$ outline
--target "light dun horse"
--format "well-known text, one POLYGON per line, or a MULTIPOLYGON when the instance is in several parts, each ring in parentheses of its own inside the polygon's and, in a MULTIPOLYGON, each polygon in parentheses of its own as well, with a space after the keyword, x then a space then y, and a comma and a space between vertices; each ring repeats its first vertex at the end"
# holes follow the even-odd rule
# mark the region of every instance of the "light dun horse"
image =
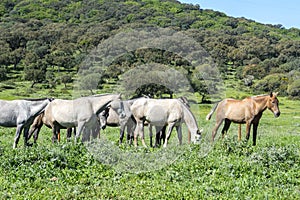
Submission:
POLYGON ((177 99, 154 99, 142 98, 135 101, 131 107, 132 112, 137 124, 134 136, 134 143, 137 147, 137 135, 139 135, 142 141, 143 146, 147 147, 144 140, 144 123, 146 122, 151 125, 158 127, 163 127, 168 125, 166 134, 165 138, 164 147, 166 147, 172 131, 175 126, 180 146, 182 143, 182 123, 185 122, 189 130, 194 137, 200 137, 201 132, 199 131, 197 123, 194 116, 187 106, 177 99))
MULTIPOLYGON (((28 140, 30 139, 33 134, 34 139, 34 143, 36 143, 38 138, 39 133, 43 125, 44 125, 49 128, 52 128, 50 124, 49 117, 51 116, 46 116, 44 112, 43 112, 35 118, 32 124, 28 134, 28 140)), ((72 128, 67 128, 67 138, 71 138, 72 132, 72 128)), ((59 131, 57 140, 60 142, 60 133, 59 131)), ((76 129, 74 126, 74 134, 76 134, 76 129)), ((61 126, 60 129, 66 129, 66 128, 61 126)))
POLYGON ((29 145, 27 143, 28 133, 30 126, 33 122, 35 117, 37 116, 44 111, 45 107, 50 103, 52 99, 33 99, 31 100, 18 100, 8 101, 0 100, 0 105, 1 109, 0 116, 0 126, 9 127, 17 127, 16 130, 16 134, 15 136, 13 148, 16 148, 22 131, 23 129, 24 135, 24 144, 25 146, 29 145))
MULTIPOLYGON (((69 128, 76 127, 78 130, 76 134, 75 139, 76 141, 80 136, 83 131, 85 133, 83 137, 91 135, 96 138, 99 132, 99 126, 100 126, 97 115, 105 109, 112 101, 120 98, 120 95, 112 94, 108 94, 104 95, 99 95, 87 97, 83 97, 73 100, 60 100, 58 99, 53 101, 47 106, 45 110, 45 114, 49 120, 49 124, 52 128, 53 136, 54 141, 57 139, 57 135, 61 127, 69 128)), ((83 138, 84 141, 88 138, 83 138)))
MULTIPOLYGON (((272 92, 268 95, 262 95, 250 97, 246 98, 242 100, 229 99, 225 99, 215 105, 205 119, 209 120, 216 109, 216 124, 212 132, 212 139, 213 141, 220 125, 225 121, 224 126, 222 130, 222 137, 227 132, 230 126, 231 122, 242 124, 246 124, 246 139, 249 140, 251 126, 253 123, 253 145, 256 145, 257 128, 258 128, 260 118, 261 118, 263 113, 267 108, 272 111, 276 118, 280 116, 280 111, 278 106, 279 102, 277 98, 277 94, 272 92)), ((241 140, 241 134, 239 130, 238 140, 241 140)))
MULTIPOLYGON (((115 127, 120 126, 120 133, 119 144, 123 144, 122 143, 124 137, 125 129, 127 132, 127 141, 130 145, 131 144, 134 137, 134 131, 136 127, 136 122, 133 116, 130 108, 134 101, 138 100, 136 99, 130 99, 132 100, 119 101, 121 100, 114 101, 112 102, 110 107, 104 111, 100 113, 99 118, 101 122, 106 123, 104 124, 108 126, 115 127)), ((155 147, 156 147, 161 144, 160 143, 161 136, 164 135, 165 129, 165 127, 161 128, 162 127, 155 127, 156 129, 156 140, 155 147)), ((152 147, 153 147, 152 138, 153 133, 152 130, 152 125, 148 125, 148 123, 143 124, 149 127, 150 145, 152 147)), ((144 97, 147 98, 149 97, 144 97)))

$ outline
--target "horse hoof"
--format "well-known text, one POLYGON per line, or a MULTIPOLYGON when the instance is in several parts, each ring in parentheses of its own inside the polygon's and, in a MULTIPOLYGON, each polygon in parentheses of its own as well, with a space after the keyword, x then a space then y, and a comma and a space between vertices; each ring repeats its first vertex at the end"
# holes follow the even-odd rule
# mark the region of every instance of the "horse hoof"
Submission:
POLYGON ((28 147, 32 147, 33 145, 33 143, 27 143, 26 146, 28 147))

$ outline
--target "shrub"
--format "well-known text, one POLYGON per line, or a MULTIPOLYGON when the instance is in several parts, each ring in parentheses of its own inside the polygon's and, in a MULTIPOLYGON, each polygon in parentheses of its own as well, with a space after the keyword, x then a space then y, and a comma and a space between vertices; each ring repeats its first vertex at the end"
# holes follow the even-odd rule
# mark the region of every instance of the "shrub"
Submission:
POLYGON ((287 79, 285 75, 283 74, 272 74, 267 76, 261 80, 258 81, 254 84, 253 89, 256 90, 265 92, 276 91, 281 93, 282 94, 286 94, 287 86, 287 79))
POLYGON ((300 95, 300 79, 296 80, 289 85, 287 89, 288 94, 292 97, 298 97, 299 99, 300 95))
POLYGON ((4 68, 0 68, 0 81, 8 80, 7 79, 7 70, 4 68))

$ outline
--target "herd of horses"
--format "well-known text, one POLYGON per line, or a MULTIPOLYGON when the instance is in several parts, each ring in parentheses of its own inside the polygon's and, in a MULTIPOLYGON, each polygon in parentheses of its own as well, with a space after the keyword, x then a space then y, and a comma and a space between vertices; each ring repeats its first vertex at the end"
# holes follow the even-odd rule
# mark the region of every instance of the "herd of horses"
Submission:
MULTIPOLYGON (((196 119, 189 106, 188 100, 184 97, 173 99, 155 99, 144 97, 128 100, 122 100, 120 94, 103 94, 91 96, 82 97, 72 100, 52 99, 54 98, 14 100, 10 101, 0 100, 0 126, 7 127, 16 127, 16 131, 13 148, 16 148, 21 134, 23 132, 25 146, 29 145, 28 141, 33 134, 36 143, 41 127, 44 125, 52 129, 52 142, 60 141, 60 129, 67 129, 67 139, 71 138, 73 129, 76 142, 82 136, 82 141, 88 141, 91 139, 95 139, 100 136, 100 130, 108 126, 120 126, 120 134, 119 143, 122 143, 125 131, 127 131, 127 139, 131 144, 132 140, 137 147, 138 143, 138 136, 139 136, 143 146, 147 147, 144 136, 144 127, 149 126, 150 147, 157 147, 161 145, 167 148, 168 141, 174 128, 176 128, 179 144, 182 144, 182 124, 185 123, 188 129, 188 142, 200 140, 202 132, 198 127, 196 119), (152 137, 152 127, 155 127, 155 143, 153 146, 152 137)), ((231 123, 246 124, 246 139, 249 140, 251 126, 253 125, 253 145, 256 145, 257 127, 264 111, 268 109, 273 112, 275 117, 279 117, 280 113, 278 104, 277 93, 269 93, 271 94, 248 97, 242 100, 229 99, 225 99, 216 103, 206 117, 208 121, 216 111, 216 124, 212 132, 212 141, 213 141, 220 126, 224 121, 224 126, 222 130, 222 137, 228 130, 231 123)), ((238 139, 241 140, 241 128, 239 128, 238 139)))

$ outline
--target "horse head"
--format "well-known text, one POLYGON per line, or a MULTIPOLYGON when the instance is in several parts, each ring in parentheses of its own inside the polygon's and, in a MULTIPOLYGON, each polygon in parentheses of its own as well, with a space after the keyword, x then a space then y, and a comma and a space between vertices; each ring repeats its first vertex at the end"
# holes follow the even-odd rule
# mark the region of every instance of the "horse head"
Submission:
POLYGON ((203 129, 199 130, 197 130, 197 132, 195 136, 196 143, 197 142, 199 142, 201 140, 203 129))
POLYGON ((109 115, 109 111, 110 107, 107 107, 107 108, 98 114, 98 119, 100 124, 100 128, 103 130, 106 128, 108 115, 109 115))
POLYGON ((267 103, 267 108, 272 111, 275 117, 276 118, 280 116, 279 104, 279 100, 277 98, 278 93, 275 93, 271 92, 267 103))

